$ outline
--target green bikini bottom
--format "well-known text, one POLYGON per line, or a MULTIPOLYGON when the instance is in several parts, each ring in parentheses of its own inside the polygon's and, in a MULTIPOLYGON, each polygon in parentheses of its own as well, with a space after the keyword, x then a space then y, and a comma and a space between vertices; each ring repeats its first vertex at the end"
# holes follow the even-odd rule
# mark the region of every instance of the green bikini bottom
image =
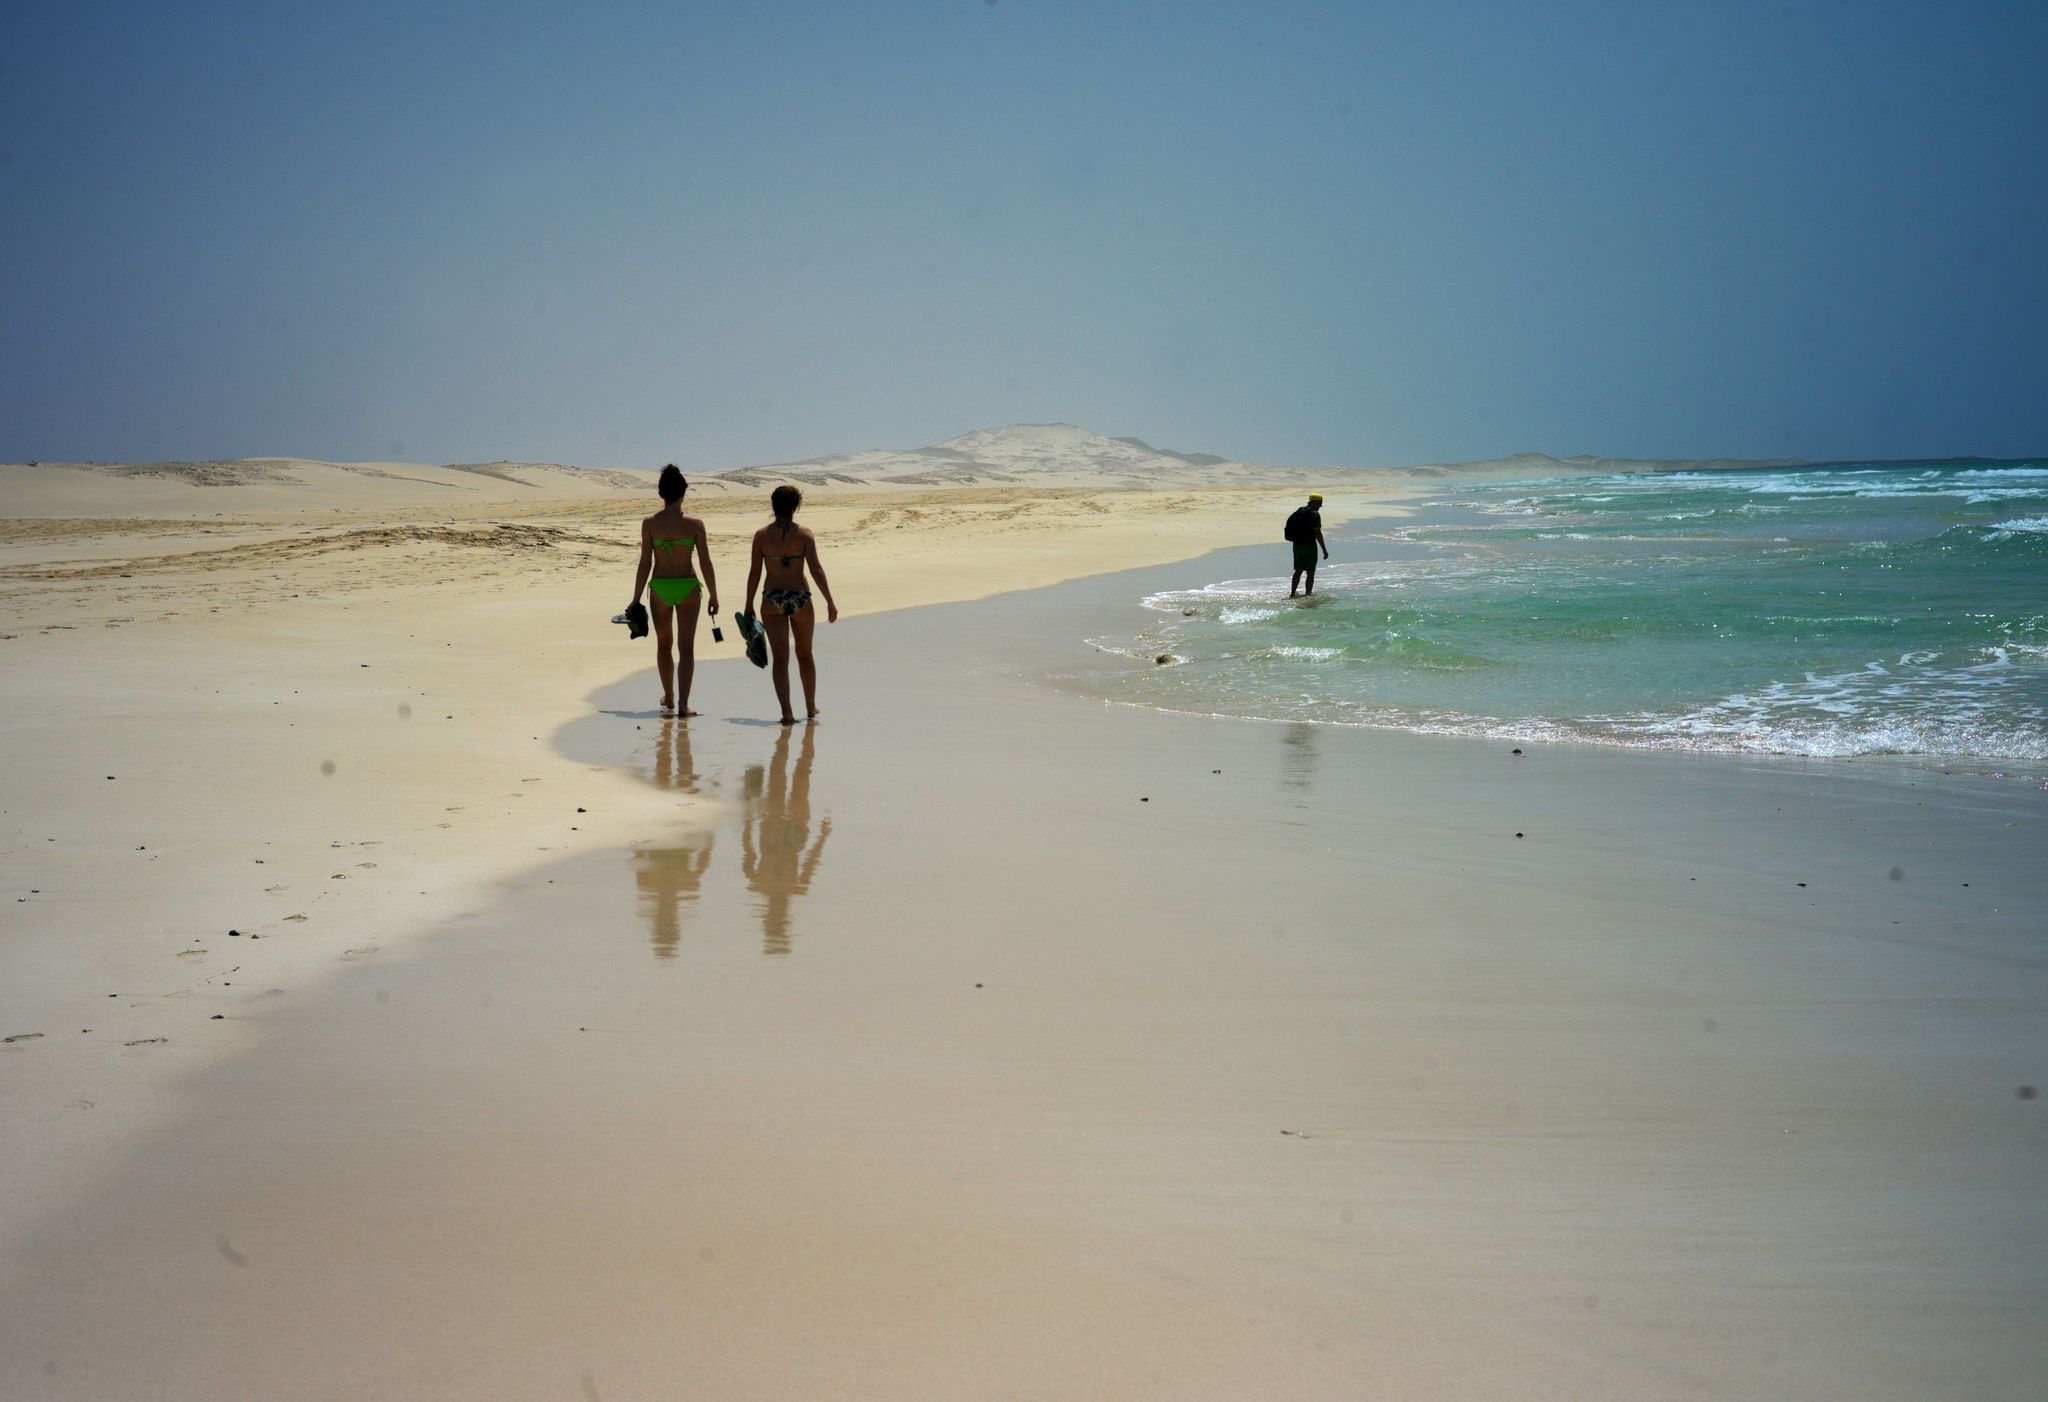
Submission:
POLYGON ((690 576, 650 579, 648 583, 656 599, 663 604, 672 607, 678 606, 688 599, 699 586, 699 580, 690 576))

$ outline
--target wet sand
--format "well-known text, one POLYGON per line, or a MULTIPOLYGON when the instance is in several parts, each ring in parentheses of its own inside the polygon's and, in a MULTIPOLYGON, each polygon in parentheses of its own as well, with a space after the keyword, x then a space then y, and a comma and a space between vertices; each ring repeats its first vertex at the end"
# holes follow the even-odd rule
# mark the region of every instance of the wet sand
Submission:
POLYGON ((644 674, 604 688, 551 738, 565 772, 599 766, 635 793, 616 842, 523 871, 485 902, 292 997, 235 1004, 247 1050, 195 1069, 163 1119, 70 1200, 23 1219, 0 1293, 0 1392, 11 1397, 1200 1397, 2023 1398, 2043 1375, 2048 1213, 2041 1196, 2048 1039, 2041 793, 1890 768, 1622 753, 1162 716, 1082 701, 1040 678, 1095 662, 1076 643, 1148 588, 1215 575, 1213 561, 821 627, 825 723, 793 732, 768 724, 767 679, 732 661, 704 668, 704 716, 683 726, 648 714, 644 674))

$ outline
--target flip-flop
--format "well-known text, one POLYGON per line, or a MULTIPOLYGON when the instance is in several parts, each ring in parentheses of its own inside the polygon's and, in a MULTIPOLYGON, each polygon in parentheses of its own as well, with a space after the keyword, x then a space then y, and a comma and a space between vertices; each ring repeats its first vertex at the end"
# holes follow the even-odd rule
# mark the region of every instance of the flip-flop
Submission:
POLYGON ((757 667, 765 668, 769 662, 764 633, 756 617, 747 611, 740 611, 734 615, 734 621, 744 643, 747 658, 757 667))
POLYGON ((648 612, 643 604, 636 602, 629 605, 627 609, 612 617, 611 623, 628 626, 629 639, 637 639, 646 635, 649 629, 648 612))

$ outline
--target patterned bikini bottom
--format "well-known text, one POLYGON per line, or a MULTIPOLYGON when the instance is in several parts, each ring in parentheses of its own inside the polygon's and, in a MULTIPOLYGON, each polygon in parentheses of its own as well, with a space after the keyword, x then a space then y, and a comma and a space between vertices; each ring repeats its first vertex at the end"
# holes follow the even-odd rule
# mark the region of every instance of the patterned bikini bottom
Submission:
POLYGON ((812 599, 811 591, 807 588, 788 589, 771 587, 764 590, 763 597, 766 604, 773 605, 789 616, 809 606, 812 599))

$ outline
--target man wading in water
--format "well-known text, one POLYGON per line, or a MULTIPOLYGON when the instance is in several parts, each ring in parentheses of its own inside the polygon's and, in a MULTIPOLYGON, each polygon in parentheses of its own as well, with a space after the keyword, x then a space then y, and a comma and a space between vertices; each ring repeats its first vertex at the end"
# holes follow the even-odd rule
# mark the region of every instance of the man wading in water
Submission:
POLYGON ((1290 599, 1313 593, 1318 548, 1324 561, 1330 557, 1322 536, 1320 509, 1323 499, 1320 493, 1311 493, 1306 504, 1288 516, 1283 532, 1284 538, 1293 545, 1293 574, 1290 586, 1290 599), (1301 588, 1306 573, 1306 590, 1301 588))

